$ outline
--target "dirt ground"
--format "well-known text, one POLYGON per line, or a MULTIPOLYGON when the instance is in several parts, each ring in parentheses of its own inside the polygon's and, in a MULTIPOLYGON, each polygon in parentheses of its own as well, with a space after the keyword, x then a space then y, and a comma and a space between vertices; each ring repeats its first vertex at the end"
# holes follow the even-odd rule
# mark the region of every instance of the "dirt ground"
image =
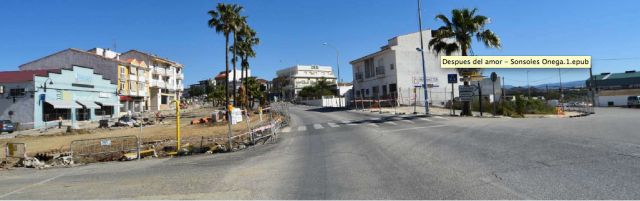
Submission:
MULTIPOLYGON (((143 127, 141 133, 139 127, 131 128, 126 128, 122 127, 118 128, 100 129, 91 129, 85 132, 69 133, 64 133, 36 136, 20 136, 10 139, 0 139, 0 144, 4 145, 8 142, 12 142, 25 143, 27 148, 27 154, 31 156, 37 153, 48 152, 65 152, 69 151, 69 146, 72 141, 76 140, 100 138, 135 135, 141 138, 143 142, 158 140, 176 140, 176 131, 175 116, 168 116, 164 123, 143 127)), ((221 137, 226 138, 228 128, 226 122, 218 123, 215 126, 202 124, 191 125, 191 120, 200 117, 209 117, 215 108, 201 108, 182 111, 180 122, 181 139, 188 142, 188 139, 198 139, 202 137, 221 137)), ((245 117, 244 121, 240 122, 232 127, 233 135, 237 135, 248 131, 245 117)), ((260 124, 258 114, 250 114, 250 124, 253 129, 260 124)), ((263 121, 269 122, 269 114, 263 114, 263 121)), ((5 153, 2 150, 0 157, 4 158, 5 153)))

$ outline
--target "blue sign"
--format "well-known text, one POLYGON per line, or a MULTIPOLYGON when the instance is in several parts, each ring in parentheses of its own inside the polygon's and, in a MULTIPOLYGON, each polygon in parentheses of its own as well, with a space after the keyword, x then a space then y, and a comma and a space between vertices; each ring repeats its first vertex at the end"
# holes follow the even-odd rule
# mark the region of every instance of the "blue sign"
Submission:
POLYGON ((453 84, 457 83, 458 81, 457 74, 448 74, 448 83, 453 84))

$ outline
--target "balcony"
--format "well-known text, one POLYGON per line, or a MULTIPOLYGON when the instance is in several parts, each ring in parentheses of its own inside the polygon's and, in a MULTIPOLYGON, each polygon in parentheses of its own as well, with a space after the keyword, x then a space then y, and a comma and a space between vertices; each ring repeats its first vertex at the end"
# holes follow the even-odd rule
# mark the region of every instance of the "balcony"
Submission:
POLYGON ((147 81, 145 80, 147 79, 143 76, 139 76, 138 79, 138 81, 143 82, 147 81))
POLYGON ((184 74, 180 73, 177 73, 176 75, 176 79, 183 80, 184 80, 184 74))
POLYGON ((137 81, 137 75, 133 74, 130 74, 129 76, 129 80, 133 81, 137 81))

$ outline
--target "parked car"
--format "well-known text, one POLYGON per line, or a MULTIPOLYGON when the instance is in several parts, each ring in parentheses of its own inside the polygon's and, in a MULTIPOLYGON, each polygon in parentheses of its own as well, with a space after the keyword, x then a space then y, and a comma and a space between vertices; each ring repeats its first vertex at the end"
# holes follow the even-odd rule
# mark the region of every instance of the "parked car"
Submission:
POLYGON ((627 105, 629 108, 634 107, 640 107, 640 96, 629 96, 627 100, 627 105))
POLYGON ((0 135, 3 132, 13 133, 15 129, 15 125, 9 120, 0 120, 0 135))

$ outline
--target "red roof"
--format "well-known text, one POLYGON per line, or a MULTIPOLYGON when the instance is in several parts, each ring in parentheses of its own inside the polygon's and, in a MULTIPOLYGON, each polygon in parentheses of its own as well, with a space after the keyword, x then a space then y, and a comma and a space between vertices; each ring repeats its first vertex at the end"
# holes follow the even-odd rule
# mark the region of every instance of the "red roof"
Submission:
POLYGON ((48 72, 53 71, 51 70, 26 70, 24 71, 8 71, 0 72, 0 83, 17 83, 24 82, 33 81, 34 75, 39 76, 48 76, 48 72))

